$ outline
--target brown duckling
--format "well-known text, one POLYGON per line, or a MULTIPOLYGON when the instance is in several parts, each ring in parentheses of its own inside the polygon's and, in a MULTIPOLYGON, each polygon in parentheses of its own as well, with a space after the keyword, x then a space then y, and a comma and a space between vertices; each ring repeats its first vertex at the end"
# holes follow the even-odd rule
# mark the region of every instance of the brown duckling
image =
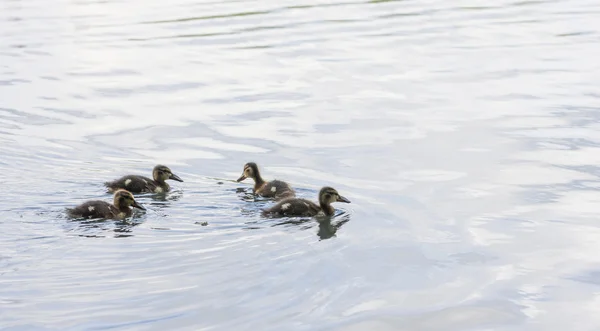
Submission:
POLYGON ((265 181, 261 176, 257 164, 253 162, 249 162, 244 165, 242 176, 237 179, 237 182, 241 182, 247 178, 251 178, 255 181, 254 189, 254 193, 263 197, 272 198, 276 200, 287 199, 285 198, 295 197, 295 193, 291 186, 285 182, 279 180, 265 181))
POLYGON ((315 216, 321 213, 327 216, 334 216, 335 209, 330 205, 334 202, 338 202, 351 203, 348 199, 342 196, 332 187, 323 187, 319 193, 319 205, 313 202, 305 199, 295 198, 290 198, 282 200, 272 207, 262 211, 264 215, 291 216, 315 216))
POLYGON ((170 179, 176 181, 183 182, 183 180, 172 172, 167 166, 161 165, 156 165, 153 170, 153 179, 137 175, 127 175, 111 182, 104 183, 109 192, 115 192, 116 190, 123 189, 127 190, 133 193, 162 193, 170 191, 170 185, 165 181, 170 179))
POLYGON ((88 201, 74 208, 67 208, 67 212, 70 217, 79 218, 89 218, 122 219, 132 215, 132 211, 130 207, 134 207, 143 210, 147 210, 142 206, 136 202, 133 196, 130 192, 121 189, 116 191, 114 195, 113 204, 100 200, 88 201))

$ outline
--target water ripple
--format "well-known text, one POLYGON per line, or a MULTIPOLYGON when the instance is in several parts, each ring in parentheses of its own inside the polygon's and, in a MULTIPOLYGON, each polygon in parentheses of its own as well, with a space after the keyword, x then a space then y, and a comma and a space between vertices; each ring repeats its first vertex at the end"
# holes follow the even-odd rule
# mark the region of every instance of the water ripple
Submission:
POLYGON ((215 1, 136 2, 119 0, 52 2, 7 0, 0 2, 0 182, 5 189, 0 204, 0 325, 7 329, 362 330, 523 329, 597 329, 598 226, 599 157, 598 112, 598 2, 592 1, 503 0, 492 3, 381 0, 215 1), (153 165, 166 164, 185 180, 166 195, 140 195, 137 199, 148 209, 125 221, 67 220, 64 209, 90 199, 111 200, 101 183, 128 173, 150 176, 153 165), (274 202, 251 196, 251 182, 235 183, 245 162, 257 161, 266 179, 288 180, 300 197, 315 200, 321 186, 333 186, 353 203, 336 205, 336 215, 331 220, 262 218, 260 211, 274 202))

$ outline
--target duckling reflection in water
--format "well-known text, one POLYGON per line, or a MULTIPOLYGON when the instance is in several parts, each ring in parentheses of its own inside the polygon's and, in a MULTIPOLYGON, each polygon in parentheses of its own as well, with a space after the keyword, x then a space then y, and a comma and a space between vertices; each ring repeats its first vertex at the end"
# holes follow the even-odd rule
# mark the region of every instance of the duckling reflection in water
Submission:
POLYGON ((130 207, 134 207, 143 210, 147 210, 142 206, 136 202, 132 194, 125 190, 117 190, 114 195, 113 204, 100 200, 88 201, 74 208, 67 208, 67 212, 70 217, 79 218, 88 218, 123 219, 132 215, 132 211, 130 207))
POLYGON ((134 193, 164 193, 169 191, 170 187, 166 180, 173 180, 183 182, 181 178, 173 173, 169 168, 163 165, 156 165, 153 170, 153 180, 147 177, 136 175, 127 175, 111 182, 107 182, 104 184, 108 189, 109 192, 113 192, 119 189, 124 189, 134 193))
POLYGON ((267 209, 263 210, 263 215, 286 216, 316 216, 322 214, 329 217, 334 215, 335 210, 330 204, 334 202, 338 202, 351 203, 348 199, 342 196, 332 187, 323 187, 319 193, 319 205, 313 202, 305 199, 295 198, 288 198, 281 201, 272 207, 267 209))
POLYGON ((331 218, 319 221, 319 230, 317 234, 321 240, 329 239, 336 236, 337 231, 346 223, 349 222, 350 218, 349 215, 342 216, 340 221, 333 223, 332 222, 331 218))
POLYGON ((249 162, 244 165, 243 172, 241 176, 237 180, 238 183, 248 178, 252 178, 255 182, 254 189, 254 193, 260 196, 268 198, 275 198, 275 200, 280 200, 288 198, 295 197, 295 192, 288 183, 279 180, 265 181, 260 174, 257 164, 253 162, 249 162))

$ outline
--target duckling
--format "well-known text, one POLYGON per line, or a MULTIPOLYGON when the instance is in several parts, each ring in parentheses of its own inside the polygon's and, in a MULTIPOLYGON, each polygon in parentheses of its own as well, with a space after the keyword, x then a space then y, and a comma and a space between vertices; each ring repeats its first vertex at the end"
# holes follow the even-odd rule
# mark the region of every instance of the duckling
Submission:
POLYGON ((249 162, 244 165, 242 176, 237 179, 237 183, 251 177, 255 182, 254 189, 254 193, 266 198, 275 198, 275 200, 280 200, 288 198, 295 197, 295 193, 291 186, 285 182, 279 180, 265 181, 261 176, 257 164, 253 162, 249 162))
POLYGON ((113 200, 113 204, 100 200, 88 201, 74 208, 67 208, 67 212, 70 217, 79 218, 89 218, 122 219, 131 216, 132 212, 130 206, 143 210, 147 210, 142 206, 136 202, 132 194, 126 190, 120 189, 115 192, 113 200))
POLYGON ((342 196, 332 187, 323 187, 320 191, 318 196, 319 198, 319 205, 313 202, 305 199, 295 198, 290 198, 282 200, 272 207, 267 209, 263 210, 263 215, 290 216, 315 216, 321 213, 327 216, 334 216, 335 209, 330 204, 334 202, 339 202, 350 203, 350 200, 342 196))
POLYGON ((167 166, 161 165, 156 165, 153 170, 153 179, 137 175, 127 175, 111 182, 104 183, 109 192, 114 192, 119 189, 124 189, 134 193, 161 193, 170 191, 170 185, 165 181, 170 179, 175 181, 184 182, 181 178, 173 173, 167 166))

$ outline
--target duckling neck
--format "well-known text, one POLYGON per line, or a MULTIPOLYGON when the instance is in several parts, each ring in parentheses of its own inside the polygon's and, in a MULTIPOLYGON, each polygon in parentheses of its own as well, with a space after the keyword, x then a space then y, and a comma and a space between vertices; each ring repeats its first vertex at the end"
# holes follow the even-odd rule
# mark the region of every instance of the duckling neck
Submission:
POLYGON ((260 189, 265 183, 264 179, 261 177, 260 173, 257 172, 255 178, 254 176, 255 186, 254 185, 255 190, 256 190, 260 189))
POLYGON ((166 181, 159 178, 154 180, 156 184, 162 188, 167 190, 169 189, 169 185, 166 181))
POLYGON ((116 201, 115 200, 114 206, 121 212, 123 212, 128 213, 130 210, 129 206, 123 204, 116 201))
POLYGON ((335 212, 335 209, 329 204, 324 202, 320 202, 320 207, 325 214, 325 215, 329 216, 333 216, 335 212))

